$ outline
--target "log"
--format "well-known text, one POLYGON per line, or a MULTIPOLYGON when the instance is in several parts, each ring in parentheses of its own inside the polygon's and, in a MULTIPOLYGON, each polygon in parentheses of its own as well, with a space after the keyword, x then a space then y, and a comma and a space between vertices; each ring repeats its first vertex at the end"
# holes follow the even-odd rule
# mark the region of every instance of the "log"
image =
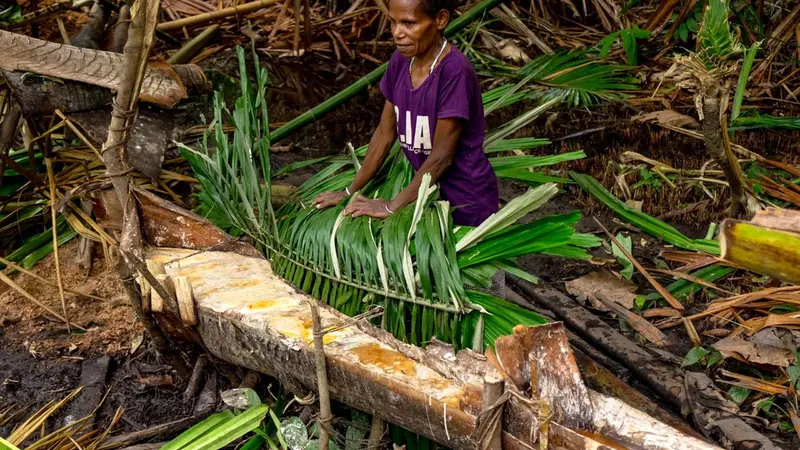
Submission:
MULTIPOLYGON (((260 253, 251 246, 238 241, 195 213, 179 207, 145 190, 132 186, 135 195, 140 207, 145 238, 148 243, 155 246, 172 247, 203 250, 233 251, 247 256, 262 257, 260 253)), ((100 192, 100 200, 95 202, 95 213, 102 227, 121 231, 121 207, 113 191, 105 190, 100 192)))
MULTIPOLYGON (((50 42, 6 31, 0 29, 0 47, 3 51, 0 55, 0 69, 11 71, 31 72, 42 75, 86 83, 114 90, 118 89, 122 79, 123 63, 123 54, 82 48, 50 42)), ((175 106, 180 100, 188 97, 186 85, 173 66, 163 63, 149 63, 146 68, 140 96, 141 100, 167 108, 175 106)), ((201 72, 199 68, 193 74, 201 72)))
MULTIPOLYGON (((574 301, 558 291, 551 288, 536 288, 523 280, 513 279, 513 284, 524 293, 552 311, 568 326, 619 360, 624 362, 642 381, 681 411, 682 416, 708 414, 708 410, 692 409, 684 384, 684 371, 662 361, 647 350, 637 345, 574 301)), ((747 430, 750 435, 758 435, 762 438, 759 442, 763 444, 760 450, 777 450, 779 449, 766 438, 758 433, 738 416, 733 416, 728 419, 734 424, 728 430, 738 429, 747 430)), ((732 435, 730 441, 737 442, 732 435)), ((712 420, 707 417, 700 421, 712 420)), ((714 387, 721 395, 721 391, 714 387)))
MULTIPOLYGON (((430 351, 398 342, 368 324, 354 324, 326 334, 324 346, 331 398, 395 424, 456 450, 477 450, 480 438, 477 434, 477 415, 482 408, 483 380, 494 369, 472 351, 447 352, 447 346, 434 343, 430 351), (361 330, 372 328, 370 333, 361 330)), ((148 259, 164 263, 168 276, 187 276, 194 289, 198 315, 197 331, 209 353, 227 362, 315 390, 317 386, 309 308, 303 302, 314 301, 275 276, 267 260, 226 252, 158 248, 148 251, 148 259)), ((673 449, 678 441, 685 450, 708 450, 716 447, 686 435, 614 399, 589 391, 594 406, 603 413, 593 413, 591 420, 596 435, 586 436, 575 432, 552 420, 548 426, 549 442, 569 442, 568 448, 599 448, 603 439, 621 443, 630 448, 673 449), (629 424, 609 422, 609 412, 596 406, 611 401, 629 424)), ((529 433, 538 420, 528 401, 513 398, 505 404, 503 443, 508 449, 533 447, 537 441, 529 433)), ((349 318, 320 304, 322 327, 344 324, 349 318)))
MULTIPOLYGON (((720 248, 723 259, 743 268, 795 284, 800 284, 800 233, 769 227, 764 225, 727 219, 722 222, 720 229, 720 248)), ((759 223, 773 224, 762 218, 759 223)))
POLYGON ((576 362, 569 345, 563 323, 557 322, 535 327, 516 327, 526 333, 520 336, 530 344, 528 360, 530 366, 531 388, 537 392, 539 397, 552 406, 555 420, 565 426, 587 430, 592 430, 593 407, 589 400, 588 390, 584 384, 576 362))

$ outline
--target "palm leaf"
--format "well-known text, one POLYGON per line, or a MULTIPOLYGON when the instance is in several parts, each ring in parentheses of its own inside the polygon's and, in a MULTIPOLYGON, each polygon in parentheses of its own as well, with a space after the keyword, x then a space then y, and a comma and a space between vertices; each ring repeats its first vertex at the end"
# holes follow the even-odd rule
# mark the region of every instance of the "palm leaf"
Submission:
POLYGON ((729 20, 729 8, 727 0, 709 0, 697 38, 697 54, 708 70, 712 69, 742 53, 745 49, 731 31, 729 20))
MULTIPOLYGON (((438 200, 436 189, 425 176, 416 201, 381 221, 343 216, 344 203, 322 211, 309 206, 312 199, 323 191, 343 189, 351 182, 367 148, 351 149, 348 156, 313 160, 307 163, 326 165, 299 187, 295 201, 272 213, 267 181, 274 177, 269 168, 267 108, 263 93, 267 73, 257 72, 257 90, 252 89, 244 76, 244 52, 238 49, 242 78, 242 94, 231 113, 227 113, 219 94, 215 100, 213 146, 205 140, 197 149, 181 148, 202 186, 201 201, 253 240, 272 261, 274 271, 291 284, 347 314, 356 315, 373 304, 384 304, 386 329, 399 338, 423 345, 435 336, 458 347, 488 344, 501 334, 508 334, 515 325, 544 323, 541 316, 485 294, 467 290, 464 286, 485 287, 499 268, 520 273, 513 260, 519 255, 535 252, 588 257, 585 249, 595 243, 589 238, 575 233, 574 226, 580 216, 576 213, 544 218, 524 225, 516 225, 518 219, 549 201, 559 190, 549 177, 529 170, 583 157, 582 151, 550 156, 504 156, 501 152, 510 149, 525 149, 544 144, 541 139, 506 139, 540 113, 565 101, 584 103, 607 97, 602 90, 631 87, 614 81, 619 69, 609 69, 571 54, 557 56, 544 68, 528 67, 520 79, 538 83, 529 89, 518 82, 512 89, 489 91, 486 96, 499 104, 509 104, 523 88, 544 100, 539 106, 498 129, 486 143, 498 149, 490 160, 500 176, 520 179, 538 186, 512 201, 477 228, 453 227, 450 204, 438 200), (223 132, 222 124, 229 117, 235 125, 231 137, 223 132), (547 89, 560 89, 558 95, 546 95, 547 89)), ((394 146, 382 167, 360 194, 369 197, 392 198, 409 183, 414 173, 398 145, 394 146)))
POLYGON ((614 196, 595 179, 587 175, 570 172, 570 175, 582 189, 590 194, 596 199, 608 207, 627 222, 639 228, 643 231, 668 243, 687 250, 700 251, 716 255, 720 253, 718 241, 703 239, 692 239, 684 235, 674 228, 662 221, 629 207, 614 196))

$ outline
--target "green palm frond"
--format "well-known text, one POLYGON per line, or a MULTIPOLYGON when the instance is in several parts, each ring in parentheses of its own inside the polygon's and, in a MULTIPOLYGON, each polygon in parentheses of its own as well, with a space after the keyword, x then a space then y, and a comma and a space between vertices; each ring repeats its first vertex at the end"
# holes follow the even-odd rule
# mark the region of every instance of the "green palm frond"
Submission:
POLYGON ((731 59, 740 55, 745 49, 731 30, 729 20, 729 6, 727 0, 709 0, 704 14, 702 23, 697 36, 697 54, 706 67, 710 70, 731 59))
MULTIPOLYGON (((416 201, 383 220, 342 215, 347 202, 321 211, 311 207, 311 200, 323 191, 341 190, 351 182, 367 148, 351 149, 349 155, 313 161, 326 166, 298 188, 296 199, 273 213, 266 180, 270 180, 266 99, 262 95, 267 74, 262 70, 257 74, 258 94, 243 82, 242 94, 231 114, 216 97, 213 145, 205 141, 196 149, 182 148, 202 187, 200 198, 207 210, 215 212, 254 241, 270 258, 275 272, 296 287, 347 314, 357 315, 373 305, 384 306, 383 326, 399 338, 421 346, 435 337, 461 347, 480 348, 501 334, 510 333, 514 325, 544 323, 541 316, 475 290, 489 286, 491 278, 500 268, 536 280, 515 266, 517 256, 538 252, 588 259, 586 249, 598 243, 575 232, 574 225, 580 217, 578 212, 540 219, 520 226, 516 220, 548 202, 559 190, 546 176, 530 170, 583 157, 582 151, 549 156, 504 155, 499 151, 492 153, 491 161, 499 175, 522 179, 534 186, 526 195, 516 198, 478 227, 454 227, 449 203, 439 200, 437 189, 425 176, 416 201), (226 136, 221 126, 228 113, 235 124, 232 136, 226 136)), ((414 173, 397 144, 370 183, 353 196, 392 198, 409 183, 414 173)), ((533 148, 545 142, 533 138, 508 139, 504 136, 495 139, 491 145, 508 150, 533 148)), ((238 50, 240 65, 244 68, 244 51, 238 50)), ((504 96, 489 92, 496 100, 504 96)))
POLYGON ((584 106, 590 106, 604 100, 616 100, 625 98, 625 91, 633 91, 638 89, 638 83, 635 78, 626 74, 630 67, 607 63, 590 59, 585 51, 573 52, 542 56, 531 61, 520 69, 520 76, 525 77, 533 76, 532 82, 540 86, 536 93, 544 98, 560 98, 563 103, 571 107, 584 106))
POLYGON ((800 117, 777 117, 769 115, 754 114, 747 116, 738 116, 733 122, 729 130, 777 129, 780 130, 800 130, 800 117))

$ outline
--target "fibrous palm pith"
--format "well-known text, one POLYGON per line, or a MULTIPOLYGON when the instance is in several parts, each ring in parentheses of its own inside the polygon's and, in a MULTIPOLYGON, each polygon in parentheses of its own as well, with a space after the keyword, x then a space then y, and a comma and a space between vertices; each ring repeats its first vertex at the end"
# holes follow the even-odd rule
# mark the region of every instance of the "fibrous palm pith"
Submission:
MULTIPOLYGON (((420 346, 435 337, 462 347, 480 348, 519 324, 533 325, 545 322, 542 316, 477 290, 489 286, 491 278, 499 268, 535 281, 535 277, 515 267, 515 258, 532 252, 588 259, 586 248, 599 244, 599 239, 575 232, 574 225, 581 218, 578 212, 546 217, 522 225, 516 222, 557 195, 559 178, 535 172, 531 169, 583 157, 582 151, 550 156, 498 156, 502 150, 522 150, 542 145, 542 139, 508 137, 550 108, 612 97, 614 92, 601 91, 577 95, 561 77, 560 94, 547 95, 542 85, 531 85, 536 78, 525 73, 526 82, 489 90, 483 98, 487 106, 499 103, 506 106, 527 97, 540 99, 539 106, 499 128, 503 135, 488 133, 487 147, 490 160, 499 177, 520 180, 533 188, 516 198, 477 228, 453 226, 450 205, 438 198, 438 190, 426 176, 416 200, 384 220, 342 215, 347 202, 322 211, 311 207, 311 200, 322 191, 341 190, 351 183, 366 148, 350 149, 350 155, 313 160, 326 166, 300 187, 295 200, 274 213, 271 208, 269 182, 272 178, 268 161, 269 140, 267 106, 264 94, 266 71, 257 72, 257 91, 251 87, 242 68, 242 93, 231 116, 235 125, 232 139, 222 131, 224 105, 217 95, 212 151, 205 139, 198 150, 182 148, 201 185, 200 201, 216 222, 247 234, 272 262, 275 272, 299 289, 351 316, 363 312, 372 305, 384 306, 383 326, 399 338, 420 346)), ((410 182, 413 172, 397 144, 374 178, 358 195, 391 199, 410 182)), ((572 56, 561 70, 553 66, 543 73, 569 73, 599 64, 588 60, 578 65, 572 56)), ((602 70, 605 86, 631 88, 622 81, 610 83, 617 71, 602 70)), ((240 64, 244 68, 244 50, 238 49, 240 64)), ((573 73, 572 81, 584 83, 585 79, 573 73)))

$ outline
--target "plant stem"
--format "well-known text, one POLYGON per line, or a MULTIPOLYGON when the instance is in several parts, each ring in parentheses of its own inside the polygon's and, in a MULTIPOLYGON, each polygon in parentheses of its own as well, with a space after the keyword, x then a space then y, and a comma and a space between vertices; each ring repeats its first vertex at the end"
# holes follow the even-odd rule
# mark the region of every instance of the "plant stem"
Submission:
POLYGON ((715 96, 706 96, 703 100, 703 114, 702 129, 706 150, 723 171, 731 191, 731 202, 729 214, 733 217, 744 217, 749 215, 747 195, 741 175, 741 170, 737 158, 730 158, 726 150, 725 139, 720 118, 719 99, 715 96))

